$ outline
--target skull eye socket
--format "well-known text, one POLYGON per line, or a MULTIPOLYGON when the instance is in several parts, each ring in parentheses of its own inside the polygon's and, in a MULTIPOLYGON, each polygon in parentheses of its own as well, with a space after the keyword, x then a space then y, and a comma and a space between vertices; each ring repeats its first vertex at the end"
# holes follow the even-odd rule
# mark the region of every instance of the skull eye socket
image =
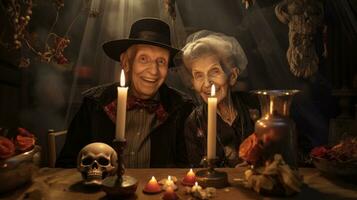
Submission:
POLYGON ((83 165, 89 165, 93 163, 94 159, 91 157, 87 157, 83 159, 82 162, 83 165))
POLYGON ((97 160, 99 164, 105 166, 109 164, 109 160, 107 158, 103 157, 99 157, 99 159, 97 160))

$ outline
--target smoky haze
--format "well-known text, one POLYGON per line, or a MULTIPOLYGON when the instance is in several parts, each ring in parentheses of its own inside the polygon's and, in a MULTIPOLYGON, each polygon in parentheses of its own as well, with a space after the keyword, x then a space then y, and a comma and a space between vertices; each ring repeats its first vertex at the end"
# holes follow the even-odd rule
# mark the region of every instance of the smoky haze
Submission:
MULTIPOLYGON (((332 108, 329 94, 329 84, 323 77, 318 74, 309 79, 298 79, 291 74, 286 59, 286 51, 288 47, 288 26, 279 22, 274 13, 274 6, 281 0, 272 0, 256 1, 256 4, 246 10, 240 0, 176 0, 178 17, 174 23, 165 13, 163 9, 163 0, 156 1, 152 0, 91 0, 89 7, 99 12, 97 16, 91 16, 82 11, 87 1, 66 1, 54 31, 63 37, 74 19, 78 16, 68 36, 72 44, 64 51, 70 62, 69 67, 64 69, 55 65, 33 63, 31 86, 31 95, 33 99, 33 104, 21 114, 22 122, 36 132, 43 146, 47 147, 47 129, 66 129, 74 114, 78 110, 81 100, 81 92, 96 85, 118 81, 120 65, 107 57, 104 53, 101 46, 105 41, 127 37, 131 23, 142 17, 157 17, 165 20, 171 25, 174 31, 173 42, 177 48, 181 48, 187 35, 193 32, 204 29, 224 33, 237 38, 248 57, 247 76, 241 81, 247 85, 243 90, 270 89, 300 89, 301 91, 294 99, 292 107, 292 116, 296 122, 302 136, 311 143, 315 145, 326 141, 328 132, 328 120, 333 109, 328 114, 321 111, 326 108, 332 108)), ((34 12, 34 18, 32 22, 43 40, 55 16, 50 4, 39 0, 39 4, 47 4, 43 10, 38 6, 34 12), (47 21, 46 25, 41 20, 47 21)), ((173 72, 168 79, 168 83, 180 90, 188 91, 173 72)))

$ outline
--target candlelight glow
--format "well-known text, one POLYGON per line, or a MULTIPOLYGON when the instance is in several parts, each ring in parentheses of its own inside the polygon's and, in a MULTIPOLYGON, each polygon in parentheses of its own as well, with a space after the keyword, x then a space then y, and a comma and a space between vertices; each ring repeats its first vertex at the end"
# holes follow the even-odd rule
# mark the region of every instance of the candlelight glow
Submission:
POLYGON ((192 167, 187 174, 188 175, 194 176, 195 175, 192 169, 192 167))
POLYGON ((168 181, 171 181, 171 176, 168 176, 168 181))
POLYGON ((117 87, 117 103, 116 122, 116 139, 120 140, 121 141, 125 141, 125 129, 126 113, 126 109, 127 97, 128 87, 125 87, 125 75, 123 70, 121 70, 120 86, 117 87))
POLYGON ((166 193, 174 193, 174 191, 173 187, 169 186, 166 188, 166 193))
POLYGON ((215 86, 216 85, 212 84, 211 89, 211 96, 215 96, 216 91, 215 90, 215 86))
POLYGON ((120 79, 120 86, 123 87, 125 86, 125 75, 123 69, 121 70, 120 79))
POLYGON ((156 182, 156 179, 153 175, 150 181, 156 182))
POLYGON ((208 122, 207 127, 207 159, 214 159, 216 156, 216 120, 217 106, 217 102, 215 85, 212 84, 211 89, 211 95, 212 96, 208 97, 208 114, 207 118, 208 122))
POLYGON ((198 182, 195 182, 195 186, 198 186, 198 182))

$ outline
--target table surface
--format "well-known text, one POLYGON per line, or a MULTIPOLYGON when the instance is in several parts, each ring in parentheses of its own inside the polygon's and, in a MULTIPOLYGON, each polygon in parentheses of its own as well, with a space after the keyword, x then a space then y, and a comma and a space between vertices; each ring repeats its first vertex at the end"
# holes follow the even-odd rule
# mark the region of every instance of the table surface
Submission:
MULTIPOLYGON (((108 199, 106 195, 103 191, 85 187, 81 182, 81 174, 75 169, 45 168, 41 168, 32 182, 15 190, 4 194, 0 194, 0 199, 27 199, 31 200, 44 199, 65 199, 86 200, 97 199, 101 200, 108 199)), ((327 178, 323 176, 314 168, 302 168, 298 171, 303 175, 305 184, 300 193, 291 197, 282 199, 316 199, 320 200, 327 199, 357 199, 357 184, 348 183, 341 180, 327 178)), ((155 176, 159 180, 163 178, 167 178, 167 175, 176 176, 180 181, 188 171, 188 169, 127 169, 125 174, 137 178, 139 183, 135 196, 127 199, 152 200, 161 198, 163 193, 152 195, 143 194, 142 190, 151 176, 155 176)), ((217 190, 216 195, 213 199, 278 199, 280 198, 266 197, 262 196, 249 189, 245 188, 236 182, 238 179, 242 179, 245 168, 223 168, 219 171, 224 171, 228 173, 229 181, 231 186, 226 188, 217 190)), ((189 195, 185 194, 185 187, 178 183, 178 189, 177 193, 181 199, 192 199, 189 195)), ((2 184, 4 184, 4 180, 1 180, 2 184)))

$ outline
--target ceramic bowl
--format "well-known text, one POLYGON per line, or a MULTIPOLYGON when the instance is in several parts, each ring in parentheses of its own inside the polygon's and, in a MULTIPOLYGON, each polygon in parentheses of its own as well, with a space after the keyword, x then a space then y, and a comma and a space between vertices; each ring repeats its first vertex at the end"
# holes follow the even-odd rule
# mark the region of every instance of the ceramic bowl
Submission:
POLYGON ((29 151, 22 153, 4 160, 0 160, 0 179, 2 183, 0 185, 0 193, 11 190, 32 180, 34 173, 38 169, 40 161, 40 155, 41 149, 37 144, 34 148, 29 151))

